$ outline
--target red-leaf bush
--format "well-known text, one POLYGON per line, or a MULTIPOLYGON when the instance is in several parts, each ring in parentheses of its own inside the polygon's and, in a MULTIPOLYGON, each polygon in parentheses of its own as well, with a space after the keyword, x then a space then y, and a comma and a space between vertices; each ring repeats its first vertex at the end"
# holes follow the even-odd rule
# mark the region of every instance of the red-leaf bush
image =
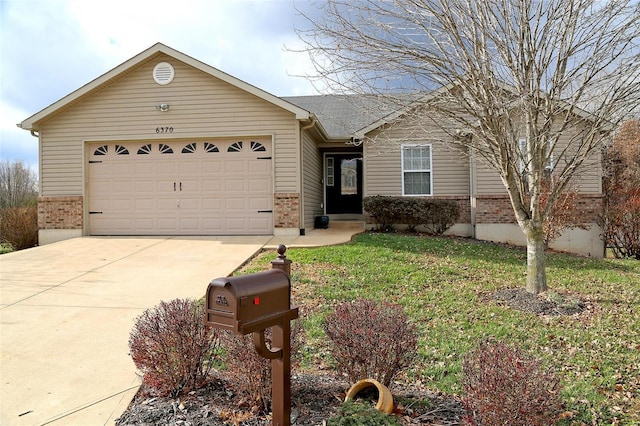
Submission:
POLYGON ((562 407, 559 395, 560 383, 554 374, 544 369, 539 361, 529 356, 521 350, 496 341, 487 340, 482 342, 463 358, 463 382, 465 393, 463 403, 466 410, 465 424, 489 426, 505 425, 516 426, 544 426, 554 424, 562 407))
POLYGON ((332 355, 339 372, 346 374, 352 383, 365 378, 372 378, 387 386, 398 373, 410 365, 416 354, 417 338, 417 328, 410 321, 400 305, 384 302, 379 304, 371 300, 359 300, 359 301, 343 303, 337 306, 334 312, 330 313, 325 320, 324 329, 330 341, 332 355))
POLYGON ((191 299, 176 299, 169 302, 162 302, 154 308, 145 310, 142 315, 137 318, 129 339, 130 353, 136 366, 143 373, 143 382, 161 395, 175 396, 196 389, 206 383, 218 344, 218 331, 204 325, 204 307, 191 299))
POLYGON ((634 258, 640 261, 640 120, 631 120, 624 123, 616 134, 614 142, 604 153, 604 171, 605 175, 603 181, 604 206, 603 211, 599 219, 599 223, 603 230, 603 236, 606 246, 610 248, 616 258, 634 258))
MULTIPOLYGON (((251 334, 244 336, 235 335, 229 332, 222 332, 221 337, 221 345, 225 353, 224 360, 226 365, 225 378, 230 389, 234 392, 239 405, 243 405, 255 412, 268 413, 271 407, 271 361, 260 356, 255 350, 251 334)), ((290 343, 291 347, 291 364, 293 368, 297 364, 297 355, 303 341, 302 321, 298 319, 291 323, 290 343)), ((267 347, 271 347, 272 338, 270 329, 265 329, 265 340, 267 347)))
MULTIPOLYGON (((579 208, 580 194, 576 185, 571 181, 564 190, 558 195, 547 216, 543 219, 544 242, 547 247, 555 240, 561 236, 563 231, 567 229, 580 229, 587 230, 588 226, 585 222, 584 212, 579 208)), ((546 177, 541 180, 541 185, 540 204, 542 209, 546 208, 556 185, 554 179, 546 177)))

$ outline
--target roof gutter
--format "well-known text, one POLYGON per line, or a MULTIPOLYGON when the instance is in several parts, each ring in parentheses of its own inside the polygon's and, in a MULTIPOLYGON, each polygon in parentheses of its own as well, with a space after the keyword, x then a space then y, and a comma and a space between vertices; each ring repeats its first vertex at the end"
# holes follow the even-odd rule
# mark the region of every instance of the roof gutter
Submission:
POLYGON ((315 115, 311 113, 309 117, 311 121, 310 124, 304 126, 299 130, 303 131, 311 128, 315 126, 318 121, 315 115))
POLYGON ((24 128, 22 125, 22 123, 17 123, 16 126, 21 129, 25 130, 29 130, 32 136, 35 137, 39 137, 39 133, 33 128, 24 128))

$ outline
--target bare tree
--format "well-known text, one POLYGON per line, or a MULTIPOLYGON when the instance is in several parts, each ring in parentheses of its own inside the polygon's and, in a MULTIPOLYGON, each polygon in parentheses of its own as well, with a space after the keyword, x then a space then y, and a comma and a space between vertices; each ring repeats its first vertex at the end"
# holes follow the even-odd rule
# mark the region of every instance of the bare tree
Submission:
POLYGON ((36 245, 38 241, 37 208, 37 175, 21 161, 10 162, 3 159, 0 163, 0 243, 10 245, 13 249, 18 250, 36 245))
POLYGON ((321 3, 319 13, 301 12, 310 22, 310 29, 298 31, 315 66, 315 77, 331 90, 346 93, 375 94, 404 111, 402 119, 418 126, 430 119, 429 125, 439 125, 497 172, 508 193, 517 221, 527 239, 527 292, 538 293, 547 290, 543 222, 576 173, 588 166, 597 164, 603 140, 615 129, 615 125, 640 104, 640 3, 636 0, 387 0, 329 0, 321 3), (553 168, 554 187, 541 204, 543 178, 551 163, 553 168))
POLYGON ((0 162, 0 210, 11 208, 23 207, 31 204, 35 204, 37 192, 37 175, 21 161, 12 162, 4 160, 0 162))

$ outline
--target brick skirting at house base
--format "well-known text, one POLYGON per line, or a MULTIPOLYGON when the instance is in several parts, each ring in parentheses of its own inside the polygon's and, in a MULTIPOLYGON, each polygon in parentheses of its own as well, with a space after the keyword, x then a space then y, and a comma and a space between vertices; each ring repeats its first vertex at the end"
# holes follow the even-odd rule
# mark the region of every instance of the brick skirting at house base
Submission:
MULTIPOLYGON (((476 197, 476 223, 481 224, 518 224, 508 196, 504 195, 482 195, 476 197)), ((596 223, 598 220, 598 216, 602 213, 603 205, 602 195, 592 194, 580 194, 577 201, 577 206, 584 223, 596 223)))
POLYGON ((274 222, 274 227, 276 232, 280 229, 288 229, 295 230, 296 233, 299 232, 300 226, 300 193, 274 193, 274 210, 273 214, 274 222))
MULTIPOLYGON (((476 220, 475 235, 477 239, 482 240, 506 243, 522 246, 526 244, 526 239, 516 220, 515 215, 508 196, 479 196, 476 200, 476 220)), ((581 194, 577 202, 577 207, 583 219, 583 223, 587 224, 587 229, 565 229, 560 237, 550 243, 550 248, 561 251, 565 251, 591 257, 604 257, 604 244, 601 237, 602 229, 597 225, 598 217, 602 211, 603 201, 601 195, 593 194, 581 194)))
POLYGON ((48 244, 67 239, 79 237, 83 235, 83 196, 63 196, 61 197, 38 197, 38 231, 39 245, 48 244))
POLYGON ((62 197, 38 197, 38 225, 39 229, 83 229, 83 196, 64 196, 62 197))
POLYGON ((449 200, 453 201, 457 203, 459 208, 459 214, 458 223, 471 223, 471 211, 470 200, 468 196, 436 196, 431 199, 438 200, 449 200))
MULTIPOLYGON (((40 245, 83 235, 83 196, 63 196, 61 197, 38 197, 38 221, 40 245)), ((298 235, 300 226, 299 209, 300 195, 296 193, 275 193, 274 198, 274 231, 279 235, 298 235)))
POLYGON ((476 196, 476 223, 499 224, 517 224, 514 212, 509 199, 506 195, 498 195, 494 196, 476 196))

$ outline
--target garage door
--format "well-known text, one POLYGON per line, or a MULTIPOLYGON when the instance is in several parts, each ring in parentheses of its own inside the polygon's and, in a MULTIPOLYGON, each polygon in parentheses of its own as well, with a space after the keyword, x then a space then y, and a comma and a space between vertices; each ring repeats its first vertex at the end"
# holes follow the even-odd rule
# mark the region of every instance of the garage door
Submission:
POLYGON ((89 229, 90 235, 264 235, 273 233, 273 204, 271 140, 251 139, 235 140, 100 143, 89 145, 88 186, 89 229))

